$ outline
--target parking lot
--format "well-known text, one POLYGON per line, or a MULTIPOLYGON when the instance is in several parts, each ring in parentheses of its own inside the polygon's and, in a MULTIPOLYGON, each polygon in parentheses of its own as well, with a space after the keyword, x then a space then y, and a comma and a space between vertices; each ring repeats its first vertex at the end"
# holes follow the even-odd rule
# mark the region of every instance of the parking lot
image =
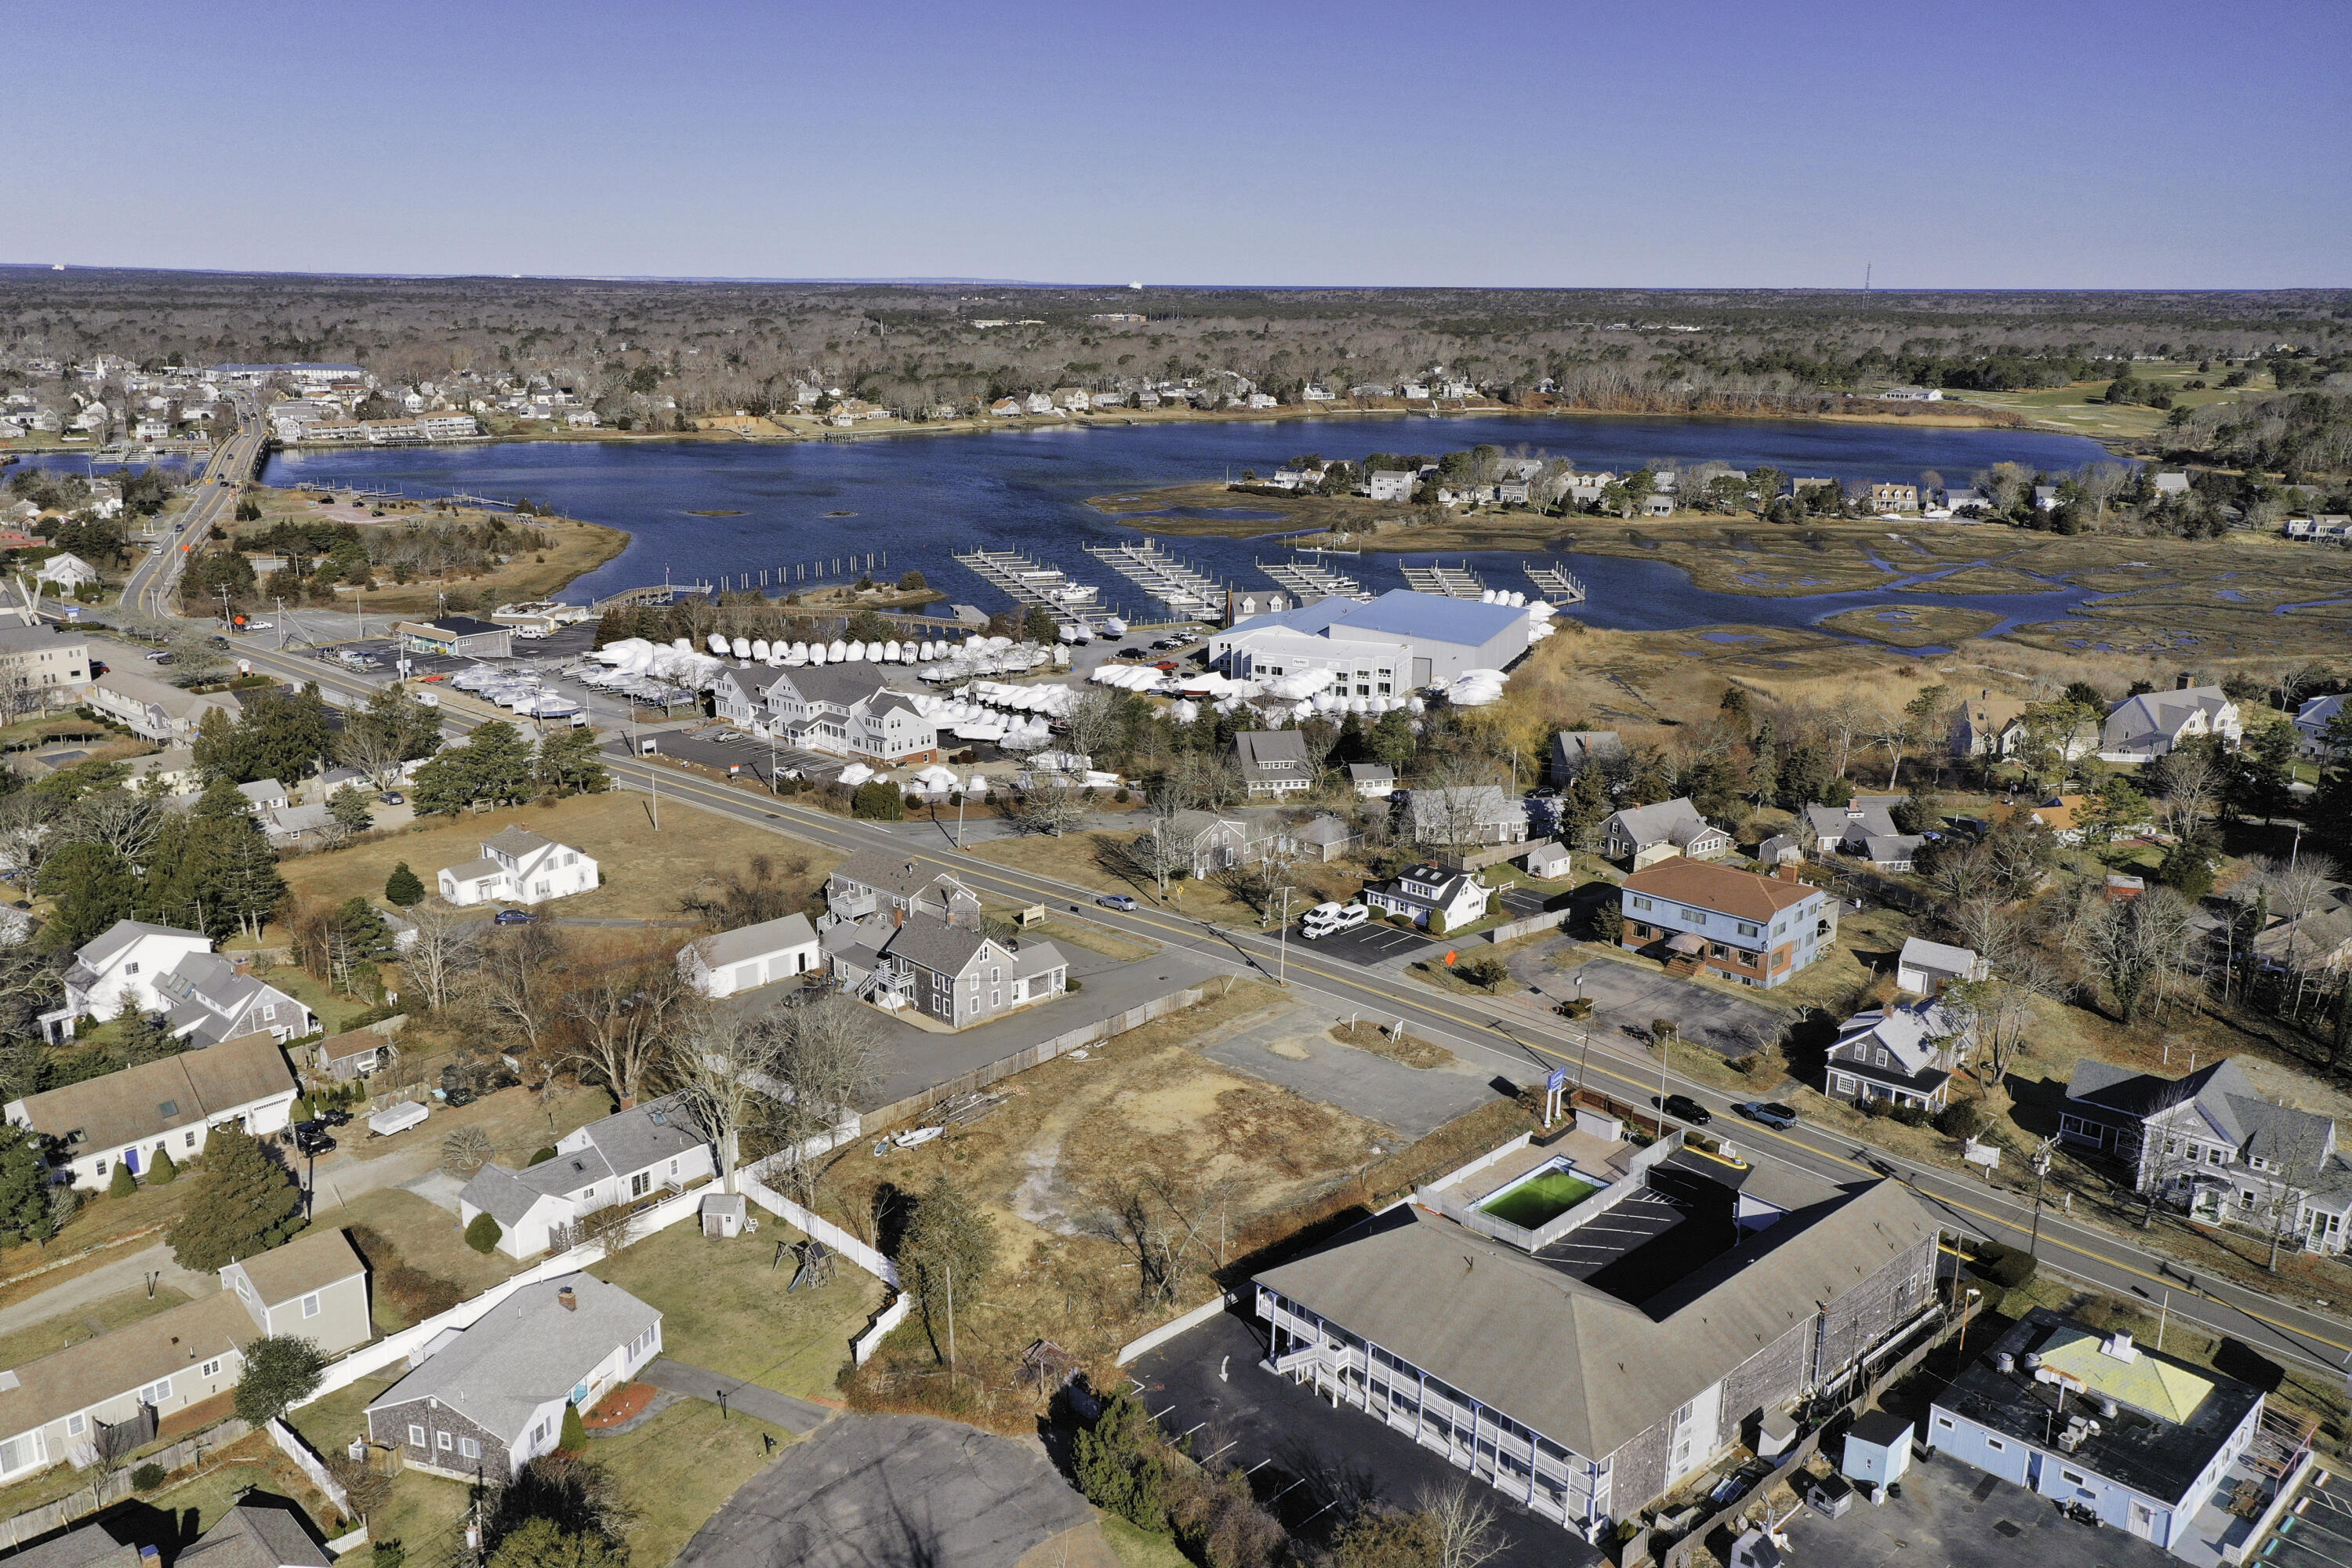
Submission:
POLYGON ((2123 1531, 2079 1523, 2058 1512, 2050 1500, 1962 1464, 1947 1455, 1915 1461, 1901 1481, 1902 1496, 1875 1506, 1858 1500, 1843 1519, 1831 1520, 1809 1508, 1800 1510, 1785 1525, 1792 1562, 1847 1568, 2012 1568, 2020 1563, 2046 1568, 2179 1568, 2183 1560, 2123 1531))
POLYGON ((1436 948, 1439 944, 1420 932, 1373 921, 1353 930, 1318 939, 1310 944, 1317 954, 1332 956, 1363 967, 1410 962, 1423 955, 1424 950, 1436 948))
MULTIPOLYGON (((1332 1407, 1310 1391, 1263 1368, 1262 1325, 1230 1311, 1148 1353, 1129 1368, 1150 1411, 1168 1436, 1190 1435, 1192 1452, 1213 1469, 1246 1472, 1255 1495, 1271 1508, 1292 1532, 1322 1541, 1338 1523, 1370 1506, 1412 1510, 1424 1493, 1443 1493, 1464 1482, 1465 1472, 1359 1409, 1332 1407)), ((1476 1494, 1495 1510, 1502 1551, 1489 1562, 1507 1568, 1598 1568, 1603 1555, 1561 1527, 1532 1514, 1502 1493, 1480 1487, 1476 1494)))
POLYGON ((2314 1475, 2300 1500, 2279 1524, 2270 1541, 2256 1552, 2254 1560, 2265 1568, 2344 1568, 2352 1563, 2352 1499, 2334 1474, 2323 1469, 2314 1475))
POLYGON ((715 726, 698 731, 671 731, 646 737, 660 753, 710 768, 722 773, 740 773, 764 784, 772 783, 772 773, 798 776, 814 781, 831 781, 848 764, 848 759, 826 756, 782 746, 772 752, 767 743, 741 732, 715 726))

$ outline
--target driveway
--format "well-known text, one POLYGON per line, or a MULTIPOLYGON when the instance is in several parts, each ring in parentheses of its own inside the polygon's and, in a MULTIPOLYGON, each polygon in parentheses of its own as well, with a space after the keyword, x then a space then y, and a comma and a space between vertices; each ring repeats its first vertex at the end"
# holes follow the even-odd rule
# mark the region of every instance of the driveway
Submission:
POLYGON ((751 1479, 698 1531, 677 1560, 677 1568, 1011 1568, 1035 1548, 1076 1530, 1091 1533, 1096 1511, 1045 1460, 1036 1444, 992 1436, 964 1425, 929 1417, 848 1415, 835 1419, 751 1479))
POLYGON ((1416 1068, 1332 1040, 1330 1027, 1362 1015, 1327 994, 1297 986, 1298 1004, 1272 1018, 1208 1047, 1203 1054, 1223 1065, 1391 1128, 1407 1139, 1418 1139, 1502 1093, 1492 1072, 1460 1061, 1429 1069, 1416 1068))
POLYGON ((0 1310, 0 1335, 68 1315, 74 1310, 116 1294, 142 1287, 150 1274, 160 1274, 159 1286, 173 1288, 195 1300, 217 1291, 220 1288, 216 1275, 180 1268, 168 1245, 158 1243, 122 1257, 0 1310))
POLYGON ((760 1418, 799 1436, 815 1430, 835 1413, 828 1407, 664 1356, 657 1358, 640 1374, 643 1381, 660 1390, 716 1404, 760 1418))
POLYGON ((1514 977, 1541 993, 1543 1005, 1580 995, 1595 1002, 1594 1019, 1604 1034, 1623 1024, 1646 1032, 1653 1019, 1672 1019, 1683 1042, 1702 1045, 1728 1058, 1748 1054, 1778 1039, 1790 1018, 1778 1009, 1713 991, 1696 983, 1667 975, 1648 963, 1635 964, 1597 955, 1562 967, 1558 961, 1573 958, 1583 943, 1567 938, 1519 951, 1506 959, 1514 977))

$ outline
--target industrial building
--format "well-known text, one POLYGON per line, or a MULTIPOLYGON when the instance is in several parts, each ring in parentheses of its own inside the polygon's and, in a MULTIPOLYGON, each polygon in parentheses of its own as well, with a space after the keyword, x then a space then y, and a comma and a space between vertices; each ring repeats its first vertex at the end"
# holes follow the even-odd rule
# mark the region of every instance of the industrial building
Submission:
POLYGON ((1346 684, 1334 688, 1348 695, 1394 696, 1454 679, 1470 669, 1507 669, 1526 653, 1533 640, 1533 623, 1526 607, 1461 600, 1399 588, 1367 603, 1336 595, 1307 605, 1247 619, 1213 636, 1208 658, 1231 678, 1259 679, 1327 669, 1346 684))

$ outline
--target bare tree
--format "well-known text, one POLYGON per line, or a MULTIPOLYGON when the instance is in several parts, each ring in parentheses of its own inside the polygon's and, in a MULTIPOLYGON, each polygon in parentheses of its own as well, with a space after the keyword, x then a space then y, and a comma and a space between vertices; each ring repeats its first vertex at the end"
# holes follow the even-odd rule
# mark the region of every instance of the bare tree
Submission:
POLYGON ((1436 1568, 1478 1568, 1499 1554, 1507 1542, 1496 1533, 1496 1510, 1484 1489, 1465 1479, 1441 1489, 1425 1489, 1415 1498, 1421 1510, 1431 1522, 1437 1543, 1436 1568))
POLYGON ((881 1081, 880 1022, 867 1008, 837 993, 820 996, 785 1013, 782 1038, 769 1071, 789 1092, 772 1102, 766 1131, 779 1148, 782 1163, 803 1204, 814 1203, 819 1143, 827 1144, 881 1081))
POLYGON ((2193 833, 2211 816, 2220 782, 2215 768, 2206 758, 2193 753, 2175 752, 2165 758, 2165 783, 2161 804, 2168 824, 2183 837, 2193 833))
POLYGON ((1021 823, 1031 831, 1058 837, 1084 826, 1092 811, 1080 790, 1056 777, 1040 780, 1021 793, 1013 806, 1021 823))
POLYGON ((1106 688, 1090 686, 1081 689, 1063 719, 1066 749, 1092 759, 1104 755, 1117 742, 1121 731, 1116 698, 1106 688))
MULTIPOLYGON (((616 946, 582 956, 566 975, 555 1002, 562 1027, 564 1059, 610 1088, 625 1108, 635 1104, 645 1091, 647 1075, 663 1053, 667 1028, 684 991, 676 959, 658 944, 640 942, 616 946)), ((544 992, 533 992, 531 1002, 543 1006, 544 992)))
POLYGON ((536 1056, 554 1013, 554 1005, 561 987, 553 972, 562 954, 560 942, 544 927, 534 924, 499 930, 482 944, 479 962, 469 972, 486 1010, 522 1039, 527 1049, 536 1056))
POLYGON ((1976 1068, 1979 1082, 1989 1087, 2002 1080, 2033 1026, 2035 1002, 2055 992, 2061 980, 2055 965, 2040 950, 2020 946, 1987 980, 1960 983, 1946 990, 1945 1002, 1964 1016, 1975 1037, 1976 1068))
POLYGON ((454 910, 436 898, 411 908, 405 917, 415 929, 414 942, 400 954, 404 976, 423 988, 428 1007, 437 1011, 449 1006, 458 977, 478 956, 478 924, 460 918, 454 910))
POLYGON ((1163 900, 1167 896, 1171 878, 1190 870, 1192 864, 1192 844, 1173 819, 1174 813, 1162 810, 1155 802, 1149 828, 1125 846, 1125 858, 1137 874, 1154 881, 1163 900))
POLYGON ((58 828, 59 806, 53 796, 25 789, 0 798, 0 872, 29 893, 52 853, 69 841, 58 828))
POLYGON ((2116 997, 2120 1021, 2128 1026, 2136 1023, 2167 970, 2178 967, 2184 957, 2191 910, 2179 894, 2168 889, 2152 887, 2133 900, 2108 903, 2101 915, 2088 923, 2081 937, 2083 956, 2092 963, 2116 997))
POLYGON ((95 844, 111 850, 129 867, 141 870, 164 824, 164 807, 153 799, 121 788, 93 792, 78 802, 62 829, 70 841, 95 844))

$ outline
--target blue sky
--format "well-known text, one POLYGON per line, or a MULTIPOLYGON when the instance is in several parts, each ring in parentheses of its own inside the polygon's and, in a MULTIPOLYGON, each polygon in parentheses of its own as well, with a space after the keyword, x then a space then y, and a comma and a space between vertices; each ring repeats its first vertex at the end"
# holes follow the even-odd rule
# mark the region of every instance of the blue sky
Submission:
POLYGON ((433 0, 363 5, 11 0, 0 46, 0 261, 313 271, 788 277, 969 277, 1065 281, 1591 286, 1854 286, 1869 264, 1882 287, 2279 287, 2352 284, 2352 5, 2343 0, 2210 0, 1573 4, 795 5, 433 0))

